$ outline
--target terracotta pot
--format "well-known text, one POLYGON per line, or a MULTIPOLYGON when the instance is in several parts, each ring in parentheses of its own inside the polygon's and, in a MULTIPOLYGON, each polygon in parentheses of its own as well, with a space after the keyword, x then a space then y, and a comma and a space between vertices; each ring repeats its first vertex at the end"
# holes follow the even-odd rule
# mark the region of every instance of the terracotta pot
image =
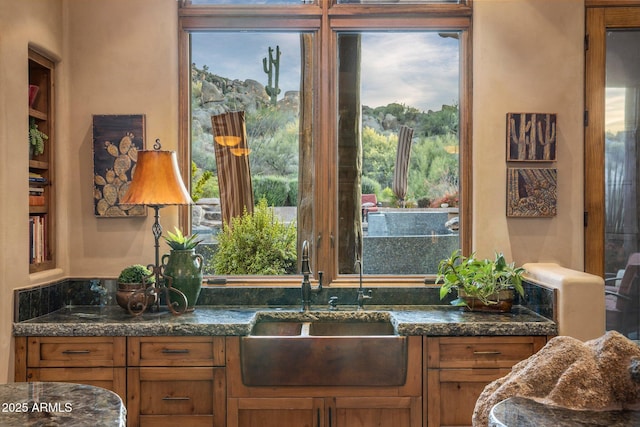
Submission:
POLYGON ((514 290, 504 290, 492 295, 488 299, 496 303, 492 304, 486 304, 479 299, 468 295, 463 290, 459 290, 458 294, 460 298, 464 299, 467 304, 464 308, 467 311, 497 313, 505 313, 511 311, 515 294, 514 290))

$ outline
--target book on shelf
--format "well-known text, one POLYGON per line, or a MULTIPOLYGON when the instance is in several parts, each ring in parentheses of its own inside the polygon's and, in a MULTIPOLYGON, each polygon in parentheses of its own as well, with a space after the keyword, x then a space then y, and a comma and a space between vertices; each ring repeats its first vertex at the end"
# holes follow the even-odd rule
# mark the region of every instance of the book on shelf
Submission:
POLYGON ((46 214, 42 215, 33 215, 29 216, 29 227, 30 245, 29 260, 30 264, 41 263, 48 259, 48 218, 46 214))

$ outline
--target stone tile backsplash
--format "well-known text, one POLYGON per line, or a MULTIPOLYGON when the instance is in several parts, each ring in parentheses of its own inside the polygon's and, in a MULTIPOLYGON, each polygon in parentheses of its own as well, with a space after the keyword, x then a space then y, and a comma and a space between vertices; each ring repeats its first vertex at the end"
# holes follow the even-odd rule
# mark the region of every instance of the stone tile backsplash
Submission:
MULTIPOLYGON (((67 306, 76 305, 115 305, 116 281, 111 279, 69 279, 48 284, 14 291, 14 320, 18 322, 42 316, 67 306)), ((240 305, 259 306, 294 306, 300 304, 300 287, 248 287, 204 286, 197 304, 211 306, 236 306, 240 305)), ((371 288, 374 296, 366 305, 436 305, 447 304, 453 299, 453 295, 441 300, 439 298, 439 288, 432 286, 410 288, 380 287, 371 288)), ((525 298, 516 297, 515 304, 525 306, 547 318, 554 319, 554 291, 525 281, 525 298)), ((312 308, 326 308, 330 297, 336 296, 338 305, 356 305, 356 288, 325 288, 319 293, 312 296, 312 308)))

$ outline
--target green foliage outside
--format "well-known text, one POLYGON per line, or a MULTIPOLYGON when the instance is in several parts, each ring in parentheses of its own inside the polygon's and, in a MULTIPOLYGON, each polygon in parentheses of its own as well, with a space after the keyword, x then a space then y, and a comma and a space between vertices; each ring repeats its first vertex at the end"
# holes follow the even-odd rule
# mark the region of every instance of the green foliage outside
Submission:
POLYGON ((231 224, 224 224, 222 232, 218 236, 218 249, 212 260, 213 267, 215 274, 224 275, 279 275, 295 273, 297 260, 296 249, 296 239, 297 233, 295 224, 287 225, 277 219, 269 208, 266 199, 261 198, 255 208, 253 214, 245 213, 240 217, 236 217, 231 220, 231 224))
MULTIPOLYGON (((396 118, 397 127, 381 130, 365 127, 362 131, 363 155, 362 193, 375 193, 380 201, 393 206, 396 200, 391 190, 396 153, 398 126, 405 125, 412 127, 414 132, 409 172, 407 197, 408 205, 428 205, 447 196, 457 197, 459 180, 458 141, 459 114, 457 105, 443 105, 440 110, 424 112, 401 103, 392 103, 387 105, 374 108, 363 106, 363 115, 374 119, 381 124, 384 118, 390 115, 396 118)), ((297 183, 299 160, 299 127, 298 114, 293 110, 272 105, 268 100, 247 109, 246 123, 249 145, 252 151, 249 157, 254 189, 255 199, 266 195, 268 204, 278 206, 295 205, 297 200, 297 183), (279 176, 289 181, 288 190, 284 191, 285 185, 271 181, 271 176, 279 176), (270 183, 259 182, 262 178, 270 183)), ((199 120, 193 120, 192 131, 192 159, 196 165, 196 173, 193 174, 192 188, 196 189, 196 197, 218 197, 215 160, 211 130, 206 128, 211 115, 207 115, 199 120), (214 175, 200 186, 196 186, 204 171, 209 171, 214 175)), ((192 111, 203 111, 200 99, 203 89, 203 82, 213 83, 222 88, 229 87, 231 80, 212 74, 204 65, 201 70, 194 67, 192 87, 192 111)), ((236 108, 243 108, 240 103, 236 108)), ((231 98, 233 94, 225 94, 231 98)))
POLYGON ((252 183, 254 196, 254 200, 258 200, 261 198, 265 198, 268 204, 272 206, 283 206, 287 205, 289 189, 289 181, 286 177, 269 175, 270 176, 257 176, 253 178, 252 183))

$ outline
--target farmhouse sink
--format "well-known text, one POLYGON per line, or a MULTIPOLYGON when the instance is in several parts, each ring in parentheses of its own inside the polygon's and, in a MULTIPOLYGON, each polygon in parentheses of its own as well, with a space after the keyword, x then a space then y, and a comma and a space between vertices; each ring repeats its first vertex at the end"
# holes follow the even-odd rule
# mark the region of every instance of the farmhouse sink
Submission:
POLYGON ((243 383, 250 386, 398 386, 405 383, 407 366, 407 337, 398 335, 389 319, 347 319, 300 320, 292 319, 285 320, 263 319, 257 321, 249 335, 241 338, 241 363, 243 383))

